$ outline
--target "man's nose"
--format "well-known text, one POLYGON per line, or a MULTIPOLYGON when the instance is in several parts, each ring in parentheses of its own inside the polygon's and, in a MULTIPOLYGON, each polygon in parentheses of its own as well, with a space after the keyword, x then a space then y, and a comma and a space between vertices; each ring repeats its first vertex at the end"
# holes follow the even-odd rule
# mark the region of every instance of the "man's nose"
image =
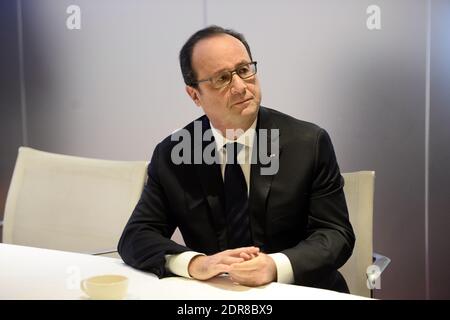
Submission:
POLYGON ((240 77, 236 74, 234 74, 232 75, 231 86, 231 93, 234 94, 244 94, 247 87, 246 82, 240 77))

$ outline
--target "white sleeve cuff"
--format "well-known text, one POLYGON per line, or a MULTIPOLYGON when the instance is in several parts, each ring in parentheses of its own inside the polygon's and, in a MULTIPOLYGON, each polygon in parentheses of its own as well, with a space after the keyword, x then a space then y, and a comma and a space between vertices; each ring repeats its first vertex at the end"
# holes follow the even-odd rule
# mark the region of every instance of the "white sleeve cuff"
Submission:
POLYGON ((204 254, 192 251, 187 251, 180 254, 169 255, 165 255, 166 262, 165 264, 165 268, 172 273, 182 277, 189 278, 193 278, 189 275, 188 268, 189 264, 192 259, 196 256, 200 255, 204 255, 204 254))
POLYGON ((277 282, 280 283, 289 284, 293 284, 294 282, 294 275, 291 263, 289 259, 285 254, 281 253, 276 253, 272 254, 268 255, 274 260, 276 266, 277 272, 277 282))

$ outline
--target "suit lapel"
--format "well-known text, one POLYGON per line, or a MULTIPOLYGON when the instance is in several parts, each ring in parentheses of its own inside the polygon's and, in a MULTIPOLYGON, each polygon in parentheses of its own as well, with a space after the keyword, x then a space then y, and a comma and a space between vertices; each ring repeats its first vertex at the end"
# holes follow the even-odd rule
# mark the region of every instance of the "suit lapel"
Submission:
POLYGON ((249 207, 249 212, 252 231, 253 243, 264 251, 264 244, 268 242, 265 240, 266 220, 266 203, 273 179, 274 175, 265 175, 261 174, 261 169, 270 166, 270 163, 266 165, 261 163, 259 153, 264 151, 264 149, 260 148, 261 143, 266 144, 267 156, 275 157, 279 157, 281 153, 281 146, 279 143, 279 135, 271 133, 271 129, 278 129, 269 117, 268 112, 264 107, 260 107, 257 128, 257 134, 254 140, 253 149, 250 182, 249 207), (262 138, 261 129, 267 129, 267 139, 262 138), (279 150, 270 150, 273 143, 280 146, 279 150))

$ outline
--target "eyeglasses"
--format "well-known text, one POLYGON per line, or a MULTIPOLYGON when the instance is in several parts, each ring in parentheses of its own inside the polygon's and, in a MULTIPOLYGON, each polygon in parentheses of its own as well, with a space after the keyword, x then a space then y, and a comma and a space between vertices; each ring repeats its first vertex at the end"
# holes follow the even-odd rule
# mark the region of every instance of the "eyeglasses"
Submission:
POLYGON ((234 74, 236 74, 242 79, 247 79, 255 75, 257 71, 256 63, 258 62, 254 61, 240 66, 234 70, 230 71, 224 71, 215 76, 205 79, 194 82, 196 84, 209 81, 214 88, 218 89, 226 86, 231 83, 234 74))

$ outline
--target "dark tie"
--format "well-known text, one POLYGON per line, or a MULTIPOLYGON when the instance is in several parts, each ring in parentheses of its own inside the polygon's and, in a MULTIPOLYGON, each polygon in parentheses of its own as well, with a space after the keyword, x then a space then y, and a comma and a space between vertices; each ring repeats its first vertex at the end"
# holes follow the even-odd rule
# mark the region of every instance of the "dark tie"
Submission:
POLYGON ((244 145, 235 142, 226 144, 227 156, 227 160, 224 177, 225 203, 225 209, 227 225, 228 243, 228 249, 252 245, 248 209, 247 185, 240 165, 237 161, 237 155, 244 145))

